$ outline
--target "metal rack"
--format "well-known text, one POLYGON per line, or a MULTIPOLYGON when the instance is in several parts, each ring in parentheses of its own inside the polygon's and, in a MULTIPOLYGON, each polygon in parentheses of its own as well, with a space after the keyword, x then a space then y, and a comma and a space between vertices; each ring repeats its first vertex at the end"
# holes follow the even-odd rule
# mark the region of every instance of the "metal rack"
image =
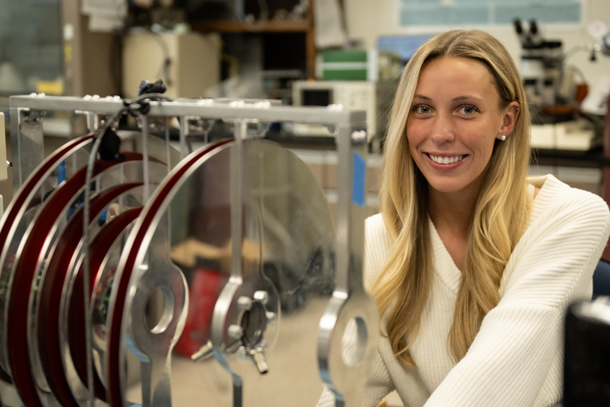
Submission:
MULTIPOLYGON (((338 407, 360 405, 361 394, 376 346, 378 323, 376 305, 364 291, 362 276, 364 235, 366 156, 367 152, 366 119, 364 112, 346 110, 334 104, 326 108, 278 106, 268 101, 229 100, 155 100, 151 98, 138 101, 147 108, 135 111, 140 127, 141 158, 135 159, 142 167, 141 183, 136 186, 142 207, 132 229, 125 232, 117 273, 135 270, 121 290, 113 288, 108 311, 110 324, 106 354, 112 354, 113 335, 117 335, 120 350, 113 357, 120 359, 101 381, 107 388, 107 403, 113 406, 126 405, 129 363, 124 361, 127 353, 139 357, 137 386, 140 404, 147 406, 172 405, 171 352, 184 325, 191 281, 187 283, 183 272, 152 247, 169 247, 172 233, 179 223, 169 215, 172 200, 181 199, 185 187, 193 195, 199 187, 190 186, 188 177, 211 177, 204 166, 217 169, 227 165, 228 197, 230 204, 230 267, 226 281, 215 300, 208 339, 191 359, 197 360, 211 356, 231 377, 230 406, 258 406, 242 393, 250 381, 262 392, 278 377, 266 374, 276 368, 268 359, 280 360, 270 343, 282 337, 295 313, 287 312, 275 290, 249 289, 250 271, 244 261, 245 235, 253 233, 263 236, 276 220, 259 207, 266 180, 270 178, 262 167, 274 158, 284 167, 276 168, 274 173, 297 174, 282 186, 309 189, 306 171, 280 146, 263 143, 266 124, 282 121, 326 125, 335 130, 338 158, 338 189, 337 221, 332 240, 322 245, 323 256, 332 275, 332 289, 320 294, 324 310, 321 316, 303 307, 298 311, 317 326, 315 354, 320 391, 323 383, 335 393, 338 407), (231 139, 210 144, 190 154, 185 149, 191 123, 199 123, 219 119, 233 124, 234 133, 231 139), (168 118, 179 120, 180 162, 173 166, 168 147, 166 156, 150 154, 151 132, 164 132, 168 143, 168 118), (156 325, 151 328, 140 319, 155 289, 160 287, 162 308, 156 325), (160 179, 158 163, 166 158, 167 174, 160 179), (253 364, 244 367, 243 359, 253 360, 253 364), (124 301, 125 310, 115 308, 124 301)), ((125 112, 126 101, 118 97, 56 97, 35 94, 11 97, 10 104, 14 184, 15 190, 28 187, 43 161, 43 121, 47 111, 69 111, 86 115, 89 128, 93 135, 85 148, 97 155, 96 143, 121 111, 125 112)), ((74 395, 76 405, 97 405, 101 398, 95 393, 94 370, 104 371, 93 354, 92 321, 86 317, 87 371, 83 395, 74 395)), ((65 405, 54 393, 53 383, 40 385, 34 377, 14 381, 19 392, 19 381, 37 387, 38 396, 20 394, 26 405, 65 405), (42 397, 47 389, 50 397, 42 397)), ((95 205, 88 192, 92 182, 100 190, 94 160, 90 158, 84 188, 84 246, 91 245, 89 211, 95 205)), ((83 285, 85 316, 90 315, 93 298, 89 298, 91 254, 85 249, 83 285)), ((2 229, 9 230, 23 213, 9 207, 0 226, 0 238, 12 238, 12 232, 2 235, 2 229)), ((13 352, 6 337, 11 326, 0 324, 4 333, 0 340, 5 356, 13 352)), ((329 218, 316 206, 304 211, 326 223, 329 218)), ((272 245, 260 238, 258 270, 262 269, 264 251, 272 245)), ((7 265, 0 273, 0 280, 13 284, 12 269, 7 265)), ((308 281, 310 291, 303 301, 315 302, 314 290, 324 290, 308 281)), ((10 297, 6 301, 2 322, 11 322, 10 297)), ((15 378, 15 372, 7 362, 5 382, 15 378)), ((286 211, 295 211, 290 206, 297 191, 286 198, 286 211)), ((299 197, 296 204, 308 207, 307 197, 299 197)), ((296 257, 275 248, 277 257, 296 257)), ((273 395, 267 395, 264 405, 274 405, 273 395)), ((311 205, 315 205, 317 192, 311 194, 311 205)), ((298 235, 300 230, 290 230, 291 236, 298 235)), ((51 194, 37 188, 37 194, 51 194)), ((270 203, 276 198, 264 196, 270 203)))

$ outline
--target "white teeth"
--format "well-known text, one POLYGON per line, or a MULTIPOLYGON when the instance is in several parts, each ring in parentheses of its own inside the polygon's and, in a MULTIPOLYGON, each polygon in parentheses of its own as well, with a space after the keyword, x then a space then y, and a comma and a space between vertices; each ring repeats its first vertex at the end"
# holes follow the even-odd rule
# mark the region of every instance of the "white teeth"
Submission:
POLYGON ((440 156, 429 155, 432 160, 437 163, 442 164, 451 164, 459 161, 463 159, 463 155, 447 157, 447 156, 442 157, 440 156))

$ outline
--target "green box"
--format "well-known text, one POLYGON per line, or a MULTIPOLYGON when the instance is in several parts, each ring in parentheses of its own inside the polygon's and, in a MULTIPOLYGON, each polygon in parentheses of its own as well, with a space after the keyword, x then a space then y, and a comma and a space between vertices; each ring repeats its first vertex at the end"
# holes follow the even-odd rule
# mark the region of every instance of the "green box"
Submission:
POLYGON ((323 51, 321 61, 322 80, 359 80, 357 81, 377 80, 377 55, 376 50, 334 50, 332 51, 323 51))

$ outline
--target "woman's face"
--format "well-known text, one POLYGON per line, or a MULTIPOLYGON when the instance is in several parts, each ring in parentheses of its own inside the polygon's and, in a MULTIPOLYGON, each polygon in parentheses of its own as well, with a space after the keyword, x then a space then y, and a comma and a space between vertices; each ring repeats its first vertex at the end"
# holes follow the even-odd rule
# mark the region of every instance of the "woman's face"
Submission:
POLYGON ((419 78, 406 126, 410 152, 416 164, 427 180, 431 189, 440 193, 471 193, 478 194, 483 176, 492 154, 495 140, 504 135, 508 136, 514 125, 507 111, 511 108, 499 109, 499 97, 493 78, 486 65, 478 60, 458 57, 441 57, 432 60, 425 64, 419 78))

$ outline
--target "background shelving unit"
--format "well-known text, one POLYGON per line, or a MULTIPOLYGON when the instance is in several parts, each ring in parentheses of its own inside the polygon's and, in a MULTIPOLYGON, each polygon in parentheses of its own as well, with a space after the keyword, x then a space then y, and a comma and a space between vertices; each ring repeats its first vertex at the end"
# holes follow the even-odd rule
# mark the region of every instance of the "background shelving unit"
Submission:
MULTIPOLYGON (((256 20, 252 22, 247 22, 227 20, 223 21, 189 21, 192 31, 205 33, 214 32, 222 34, 303 34, 304 40, 305 56, 304 54, 306 78, 311 79, 315 79, 315 62, 317 50, 315 43, 315 35, 313 2, 310 0, 306 14, 306 18, 302 20, 256 20)), ((286 50, 279 51, 277 48, 274 54, 283 54, 286 50)), ((278 47, 282 44, 278 42, 278 47)))

